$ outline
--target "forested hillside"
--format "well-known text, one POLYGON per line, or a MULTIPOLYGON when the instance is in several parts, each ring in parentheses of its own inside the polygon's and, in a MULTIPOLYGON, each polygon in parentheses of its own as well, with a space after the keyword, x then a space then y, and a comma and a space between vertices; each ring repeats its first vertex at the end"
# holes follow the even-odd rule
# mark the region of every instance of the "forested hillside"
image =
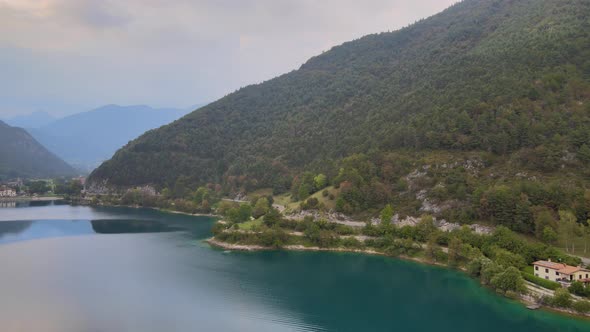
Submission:
POLYGON ((0 121, 0 180, 5 179, 11 179, 19 177, 28 178, 41 178, 76 175, 76 171, 70 166, 48 151, 23 129, 8 126, 4 122, 0 121))
POLYGON ((590 1, 579 0, 465 0, 432 17, 395 32, 371 35, 344 44, 311 59, 297 70, 266 82, 241 89, 167 126, 147 133, 121 149, 91 175, 90 183, 115 188, 151 184, 160 189, 169 188, 178 198, 204 184, 217 184, 225 194, 271 187, 276 193, 292 191, 294 199, 304 199, 313 192, 324 188, 313 181, 318 174, 326 175, 325 185, 334 185, 338 190, 336 209, 351 214, 378 210, 389 203, 404 216, 431 213, 455 221, 483 220, 507 225, 513 229, 541 235, 546 226, 555 228, 558 209, 574 210, 577 220, 584 221, 590 217, 590 53, 590 1))

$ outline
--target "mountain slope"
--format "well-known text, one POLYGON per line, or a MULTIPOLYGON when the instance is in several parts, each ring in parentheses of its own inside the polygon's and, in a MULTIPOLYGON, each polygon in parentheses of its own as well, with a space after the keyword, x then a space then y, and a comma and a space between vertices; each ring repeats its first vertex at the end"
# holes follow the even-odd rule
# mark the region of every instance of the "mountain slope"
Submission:
POLYGON ((0 120, 0 179, 9 179, 18 177, 31 178, 42 178, 62 176, 75 175, 76 171, 70 166, 48 151, 23 129, 9 126, 0 120))
POLYGON ((466 0, 439 14, 396 32, 371 35, 342 45, 309 60, 300 69, 263 83, 241 89, 165 127, 149 132, 130 143, 92 173, 90 182, 121 186, 148 184, 171 186, 180 178, 192 184, 233 182, 237 177, 250 188, 273 187, 278 190, 288 189, 294 176, 307 169, 332 172, 342 158, 355 153, 377 154, 387 151, 410 150, 487 151, 499 156, 513 156, 524 164, 537 162, 540 170, 554 171, 560 159, 590 143, 590 109, 588 105, 590 90, 590 2, 581 0, 466 0))
POLYGON ((50 150, 68 162, 82 169, 92 170, 103 161, 111 157, 116 150, 148 130, 156 128, 173 121, 184 115, 188 111, 177 109, 156 109, 143 105, 129 106, 107 105, 94 110, 69 116, 37 129, 29 129, 30 133, 50 150))

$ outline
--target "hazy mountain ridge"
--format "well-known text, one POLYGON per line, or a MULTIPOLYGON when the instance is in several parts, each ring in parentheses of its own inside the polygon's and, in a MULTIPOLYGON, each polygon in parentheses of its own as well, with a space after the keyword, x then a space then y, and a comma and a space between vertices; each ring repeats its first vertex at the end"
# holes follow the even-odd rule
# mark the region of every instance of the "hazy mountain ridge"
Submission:
POLYGON ((76 175, 77 173, 72 167, 47 150, 28 133, 23 129, 9 126, 0 120, 0 179, 10 179, 19 177, 26 178, 45 178, 76 175))
POLYGON ((188 112, 187 110, 170 108, 157 109, 143 105, 124 106, 114 105, 107 105, 90 111, 79 113, 62 118, 40 128, 29 129, 30 133, 50 150, 72 164, 82 169, 91 170, 105 160, 111 157, 116 150, 147 131, 169 123, 179 118, 188 112))
POLYGON ((5 122, 7 124, 14 127, 27 128, 38 128, 49 124, 56 120, 56 118, 48 113, 43 111, 39 111, 29 114, 16 116, 6 119, 5 122))

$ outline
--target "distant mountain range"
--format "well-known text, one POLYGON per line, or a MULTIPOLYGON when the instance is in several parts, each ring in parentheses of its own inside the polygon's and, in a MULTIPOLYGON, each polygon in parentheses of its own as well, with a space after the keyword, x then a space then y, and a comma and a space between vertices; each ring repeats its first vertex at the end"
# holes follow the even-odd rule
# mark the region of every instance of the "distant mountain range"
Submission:
POLYGON ((25 115, 21 115, 5 120, 5 123, 9 125, 14 127, 27 128, 38 128, 49 124, 58 119, 46 112, 41 111, 37 111, 30 114, 25 115))
POLYGON ((107 105, 90 111, 76 114, 52 121, 40 126, 36 125, 47 119, 40 111, 31 115, 12 119, 10 123, 19 124, 23 127, 36 139, 48 149, 78 169, 84 171, 91 171, 103 161, 109 158, 120 148, 130 141, 147 131, 169 123, 197 108, 185 109, 164 108, 158 109, 143 105, 126 106, 112 105, 107 105))
POLYGON ((28 133, 24 129, 12 127, 1 121, 0 122, 0 179, 10 179, 19 177, 28 178, 44 178, 75 175, 77 173, 75 169, 49 151, 38 142, 28 133))

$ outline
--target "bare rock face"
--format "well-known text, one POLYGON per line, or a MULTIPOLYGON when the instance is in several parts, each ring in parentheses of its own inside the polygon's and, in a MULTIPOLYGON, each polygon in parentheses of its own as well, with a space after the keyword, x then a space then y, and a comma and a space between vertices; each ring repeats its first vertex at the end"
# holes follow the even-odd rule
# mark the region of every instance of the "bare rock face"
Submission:
MULTIPOLYGON (((409 216, 401 220, 397 213, 392 219, 393 224, 398 227, 402 227, 406 226, 415 227, 421 222, 421 218, 409 216)), ((446 232, 451 232, 455 230, 459 229, 463 226, 457 223, 453 223, 449 222, 444 219, 433 218, 434 224, 439 230, 446 232)), ((472 231, 478 234, 488 234, 492 233, 494 229, 490 227, 477 224, 467 225, 472 231)))

